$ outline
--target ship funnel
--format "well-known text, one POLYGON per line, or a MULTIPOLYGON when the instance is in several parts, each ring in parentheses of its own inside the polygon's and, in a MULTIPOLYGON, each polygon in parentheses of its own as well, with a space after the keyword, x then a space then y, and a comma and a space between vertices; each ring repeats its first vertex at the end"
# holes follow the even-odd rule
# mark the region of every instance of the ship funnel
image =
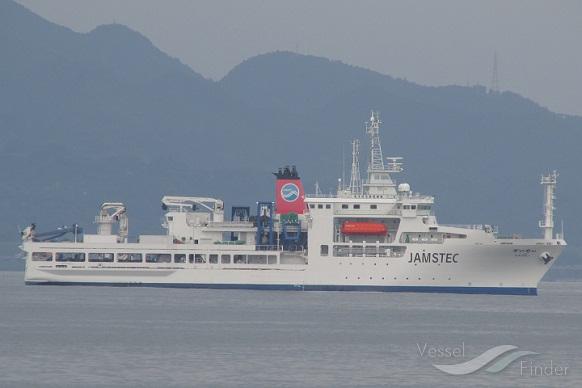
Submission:
POLYGON ((302 183, 295 166, 291 167, 287 166, 279 169, 277 173, 273 173, 276 177, 275 200, 276 214, 286 214, 291 213, 300 214, 304 214, 304 201, 305 195, 302 183))

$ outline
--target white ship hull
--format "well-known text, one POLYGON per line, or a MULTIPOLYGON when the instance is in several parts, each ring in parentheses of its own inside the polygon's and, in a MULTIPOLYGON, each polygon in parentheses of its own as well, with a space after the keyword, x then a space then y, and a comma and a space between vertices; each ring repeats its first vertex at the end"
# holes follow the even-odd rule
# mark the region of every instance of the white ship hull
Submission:
MULTIPOLYGON (((539 256, 546 253, 557 259, 566 243, 562 241, 522 240, 518 244, 506 242, 474 246, 460 244, 446 248, 453 253, 448 257, 438 255, 436 264, 433 256, 428 263, 426 253, 443 251, 443 245, 427 244, 420 249, 411 247, 404 256, 398 258, 364 257, 319 257, 306 264, 282 264, 266 265, 232 264, 146 263, 137 265, 116 263, 51 263, 27 261, 25 277, 26 284, 59 284, 215 288, 292 290, 441 292, 535 295, 540 280, 551 267, 554 260, 546 263, 539 256)), ((52 249, 60 251, 103 251, 113 247, 59 243, 57 248, 53 244, 29 243, 37 246, 26 247, 32 251, 52 249)), ((129 249, 141 252, 183 252, 187 254, 189 250, 164 248, 157 246, 141 246, 129 249)), ((249 254, 249 251, 231 251, 231 253, 249 254)))

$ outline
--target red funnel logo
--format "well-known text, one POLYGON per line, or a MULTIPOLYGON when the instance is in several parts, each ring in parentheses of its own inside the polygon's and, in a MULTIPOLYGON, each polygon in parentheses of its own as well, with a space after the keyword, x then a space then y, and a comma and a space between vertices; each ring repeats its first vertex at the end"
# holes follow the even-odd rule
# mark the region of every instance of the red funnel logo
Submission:
POLYGON ((303 187, 295 166, 280 168, 274 175, 277 177, 276 183, 275 199, 276 214, 287 214, 289 213, 304 214, 304 200, 305 196, 303 187))
POLYGON ((276 214, 283 214, 292 213, 300 214, 304 214, 304 198, 305 196, 303 187, 300 179, 278 179, 276 182, 276 214))

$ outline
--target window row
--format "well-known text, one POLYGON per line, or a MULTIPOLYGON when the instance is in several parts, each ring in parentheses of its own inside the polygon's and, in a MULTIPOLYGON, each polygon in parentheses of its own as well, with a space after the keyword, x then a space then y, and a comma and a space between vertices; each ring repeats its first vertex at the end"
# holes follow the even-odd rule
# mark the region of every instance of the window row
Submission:
POLYGON ((443 240, 444 236, 442 233, 428 232, 412 232, 410 233, 402 233, 400 239, 401 243, 416 243, 439 244, 444 242, 443 240))
POLYGON ((317 207, 319 209, 323 209, 325 205, 325 209, 331 209, 331 204, 309 204, 309 206, 311 209, 315 209, 317 207))
POLYGON ((431 205, 420 204, 416 205, 415 204, 413 205, 402 205, 402 209, 407 210, 417 210, 415 209, 422 210, 431 210, 431 205))
MULTIPOLYGON (((224 254, 220 255, 216 254, 178 254, 154 253, 147 253, 145 256, 145 263, 172 263, 172 255, 174 263, 208 264, 218 264, 220 259, 220 264, 277 264, 277 255, 236 255, 224 254)), ((79 252, 57 252, 55 255, 55 261, 60 262, 85 262, 87 255, 88 262, 114 262, 114 253, 89 253, 87 254, 79 252)), ((144 255, 140 253, 118 253, 116 262, 121 263, 139 263, 143 262, 144 255)), ((53 252, 32 252, 32 261, 53 261, 53 252)))
MULTIPOLYGON (((325 209, 331 209, 331 205, 329 204, 314 204, 312 203, 308 206, 312 209, 318 208, 319 209, 323 209, 325 205, 325 209)), ((352 208, 357 210, 362 208, 360 204, 354 204, 353 203, 352 208)), ((378 208, 376 204, 370 204, 368 209, 374 210, 378 208)), ((345 204, 341 204, 342 209, 349 209, 351 205, 345 204)))
MULTIPOLYGON (((352 208, 356 210, 361 209, 361 205, 359 204, 354 204, 353 203, 352 208)), ((375 204, 370 204, 368 208, 374 210, 377 209, 377 205, 375 204)), ((349 209, 349 205, 347 204, 342 204, 342 209, 349 209)))
MULTIPOLYGON (((403 256, 406 250, 406 247, 400 246, 389 246, 385 245, 381 246, 371 245, 367 246, 359 245, 333 245, 333 256, 338 257, 399 257, 403 256)), ((328 245, 320 245, 320 256, 329 256, 330 250, 328 245)))

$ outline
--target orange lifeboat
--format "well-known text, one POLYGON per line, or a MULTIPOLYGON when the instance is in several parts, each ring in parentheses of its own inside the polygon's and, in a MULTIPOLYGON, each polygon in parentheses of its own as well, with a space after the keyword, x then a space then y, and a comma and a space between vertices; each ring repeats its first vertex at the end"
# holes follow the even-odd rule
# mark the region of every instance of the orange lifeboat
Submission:
POLYGON ((342 225, 341 232, 346 235, 386 235, 388 231, 386 225, 382 223, 366 222, 345 221, 342 225))

